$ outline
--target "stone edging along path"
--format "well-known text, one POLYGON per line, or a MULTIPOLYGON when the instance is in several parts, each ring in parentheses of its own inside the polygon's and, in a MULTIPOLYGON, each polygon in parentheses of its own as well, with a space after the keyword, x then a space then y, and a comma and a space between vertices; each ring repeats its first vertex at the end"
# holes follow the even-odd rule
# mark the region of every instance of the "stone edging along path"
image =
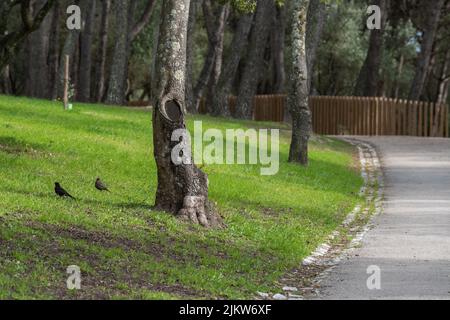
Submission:
POLYGON ((351 251, 359 246, 366 232, 372 227, 371 218, 376 215, 380 214, 382 210, 382 204, 384 184, 380 161, 376 151, 373 146, 365 142, 350 138, 344 138, 343 140, 355 146, 358 150, 361 170, 361 175, 364 180, 364 183, 360 191, 360 196, 364 197, 364 204, 358 205, 349 213, 344 221, 327 239, 323 244, 319 245, 313 253, 304 259, 301 266, 287 273, 279 282, 281 288, 279 293, 273 294, 257 292, 257 299, 273 300, 302 300, 308 298, 314 298, 319 292, 321 282, 341 260, 346 258, 351 251))

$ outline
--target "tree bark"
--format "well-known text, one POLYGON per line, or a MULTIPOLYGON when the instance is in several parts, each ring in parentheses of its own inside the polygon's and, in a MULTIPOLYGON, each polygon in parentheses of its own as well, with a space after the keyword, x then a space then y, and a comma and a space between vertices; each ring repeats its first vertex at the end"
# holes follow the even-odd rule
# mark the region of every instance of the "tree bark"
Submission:
POLYGON ((308 151, 308 144, 312 129, 311 122, 311 113, 308 102, 308 73, 306 53, 306 28, 309 0, 294 0, 292 7, 291 55, 290 78, 290 88, 288 96, 288 107, 293 121, 292 128, 292 139, 290 148, 289 159, 290 162, 297 162, 302 165, 307 166, 309 162, 308 151))
POLYGON ((213 98, 213 105, 214 107, 213 116, 221 116, 228 117, 231 115, 228 100, 231 93, 234 80, 235 80, 239 65, 248 43, 248 38, 252 24, 253 18, 253 14, 247 14, 240 17, 231 45, 232 50, 223 67, 217 87, 218 89, 216 94, 213 98))
POLYGON ((317 55, 317 51, 321 39, 325 21, 326 11, 326 4, 319 0, 311 0, 308 10, 308 16, 306 36, 306 49, 308 72, 308 92, 313 95, 315 91, 313 83, 314 78, 316 61, 317 55))
POLYGON ((92 58, 92 44, 93 34, 95 23, 96 0, 91 0, 87 8, 87 11, 85 17, 85 23, 83 31, 81 33, 80 65, 79 66, 79 85, 77 95, 77 100, 84 102, 89 102, 91 99, 91 80, 92 58))
POLYGON ((376 29, 372 30, 370 35, 369 46, 365 61, 360 71, 354 91, 354 96, 377 96, 378 90, 379 73, 382 59, 383 40, 383 36, 387 19, 387 11, 386 0, 377 0, 373 3, 380 7, 382 16, 381 19, 381 30, 376 29))
POLYGON ((450 76, 450 49, 448 49, 445 56, 441 70, 441 73, 439 79, 437 92, 436 97, 436 103, 439 104, 445 104, 447 100, 449 88, 450 76))
POLYGON ((156 160, 158 179, 155 208, 172 213, 183 219, 208 227, 221 226, 221 219, 208 200, 208 176, 192 164, 183 163, 178 165, 173 161, 171 156, 173 148, 180 143, 171 141, 171 137, 175 130, 186 130, 185 116, 186 112, 185 105, 185 86, 186 48, 187 28, 190 0, 166 0, 163 4, 158 50, 155 85, 153 85, 153 128, 154 156, 156 160))
POLYGON ((219 12, 215 13, 212 7, 211 0, 203 0, 202 5, 206 27, 208 35, 208 50, 204 64, 194 90, 193 108, 198 111, 200 102, 203 96, 205 90, 211 78, 214 71, 217 67, 215 63, 218 56, 222 54, 223 48, 223 41, 225 25, 229 11, 228 5, 220 5, 219 12))
POLYGON ((192 1, 190 7, 188 22, 187 33, 186 64, 186 80, 185 87, 186 103, 187 111, 193 114, 197 112, 195 105, 194 98, 194 56, 195 52, 194 47, 194 37, 196 28, 197 16, 199 8, 203 0, 199 1, 192 1))
POLYGON ((59 63, 60 39, 60 28, 59 24, 60 14, 60 2, 58 1, 54 4, 52 22, 50 39, 49 58, 49 77, 50 95, 52 100, 57 100, 57 83, 59 63))
POLYGON ((275 4, 273 0, 261 0, 258 1, 253 29, 251 33, 248 53, 245 66, 239 87, 239 91, 236 106, 236 117, 243 119, 252 119, 253 113, 252 103, 260 77, 261 66, 264 60, 264 55, 269 33, 271 20, 271 15, 274 11, 275 4))
POLYGON ((426 6, 424 14, 427 16, 423 32, 421 50, 417 60, 415 75, 411 87, 409 95, 409 100, 419 100, 423 91, 427 74, 427 69, 430 62, 434 42, 440 18, 442 8, 446 0, 437 0, 435 1, 426 1, 426 6))
POLYGON ((286 19, 286 4, 280 7, 277 5, 276 12, 273 19, 274 22, 271 31, 271 52, 273 67, 273 92, 278 93, 284 93, 284 87, 286 79, 285 66, 285 59, 284 55, 285 45, 286 19))
MULTIPOLYGON (((50 15, 46 15, 41 24, 39 29, 29 35, 27 40, 28 46, 28 56, 27 75, 25 87, 25 95, 38 98, 49 98, 50 94, 49 91, 48 62, 49 46, 50 32, 52 16, 50 15)), ((32 2, 30 12, 34 17, 34 12, 38 12, 45 5, 46 1, 42 0, 35 1, 37 2, 32 2)))
POLYGON ((128 57, 127 51, 128 41, 128 28, 129 10, 130 4, 129 0, 124 0, 120 1, 115 1, 115 12, 116 16, 115 25, 115 39, 116 43, 112 60, 110 74, 108 89, 106 99, 106 104, 111 104, 120 105, 124 103, 126 84, 127 57, 128 57))
POLYGON ((106 73, 107 46, 108 44, 109 18, 109 13, 111 5, 111 0, 102 0, 102 14, 99 33, 100 35, 100 40, 98 49, 97 53, 96 70, 96 88, 95 97, 97 102, 101 102, 103 99, 105 91, 106 73))

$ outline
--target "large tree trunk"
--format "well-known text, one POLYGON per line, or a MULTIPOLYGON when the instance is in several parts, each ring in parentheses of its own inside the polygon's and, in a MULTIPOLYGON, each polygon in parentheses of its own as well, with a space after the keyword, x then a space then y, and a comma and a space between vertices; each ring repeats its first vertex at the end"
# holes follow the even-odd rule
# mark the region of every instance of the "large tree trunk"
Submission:
POLYGON ((274 23, 271 32, 271 50, 273 74, 273 92, 278 93, 284 93, 284 87, 286 79, 285 66, 285 59, 284 55, 285 45, 286 19, 286 5, 281 6, 277 6, 276 13, 273 18, 274 23))
POLYGON ((251 119, 253 115, 253 98, 256 92, 258 83, 260 78, 261 65, 263 64, 265 51, 270 28, 271 16, 274 12, 275 4, 273 0, 259 0, 257 6, 255 19, 255 23, 251 33, 248 53, 245 66, 239 88, 239 91, 236 106, 236 117, 243 119, 251 119))
POLYGON ((411 87, 409 95, 409 100, 419 100, 422 94, 427 74, 427 69, 431 59, 433 45, 440 18, 442 8, 446 0, 438 0, 434 1, 426 1, 426 8, 424 8, 424 14, 427 16, 423 32, 421 50, 417 60, 415 75, 411 87))
POLYGON ((100 26, 100 40, 98 49, 97 53, 96 72, 96 88, 95 97, 97 102, 102 102, 105 91, 106 73, 107 45, 108 45, 109 18, 109 13, 111 5, 111 0, 102 0, 102 14, 100 26))
MULTIPOLYGON (((213 75, 214 71, 218 69, 216 62, 216 60, 221 68, 221 58, 217 61, 217 57, 222 55, 223 49, 223 44, 225 25, 229 12, 229 5, 220 5, 217 13, 213 10, 211 0, 203 0, 202 6, 204 15, 205 23, 208 35, 208 50, 205 62, 194 90, 193 107, 198 111, 200 102, 211 78, 213 75)), ((217 73, 220 76, 220 71, 216 72, 216 77, 215 81, 218 81, 217 73)))
POLYGON ((231 45, 232 50, 223 67, 217 87, 218 89, 216 94, 213 98, 213 105, 214 107, 213 116, 222 116, 226 117, 230 116, 230 110, 228 102, 228 98, 231 93, 233 84, 238 70, 239 64, 243 55, 248 42, 248 37, 252 25, 253 15, 248 14, 240 17, 231 45))
MULTIPOLYGON (((169 212, 194 223, 198 223, 206 227, 219 226, 222 220, 208 201, 208 180, 207 175, 197 168, 192 162, 177 164, 171 156, 175 146, 181 142, 170 141, 175 130, 186 130, 185 116, 186 112, 185 105, 185 84, 186 50, 187 26, 190 0, 166 0, 163 4, 158 51, 155 82, 153 86, 153 128, 154 156, 157 164, 158 182, 155 205, 157 209, 169 212)), ((186 138, 182 138, 184 143, 187 143, 186 138)), ((182 155, 191 158, 187 153, 182 155)))
POLYGON ((308 154, 308 145, 311 132, 311 113, 308 103, 308 73, 306 53, 306 30, 307 16, 309 0, 294 0, 292 7, 291 56, 290 79, 290 88, 288 98, 288 107, 293 121, 292 130, 292 139, 290 148, 289 159, 290 162, 297 162, 307 167, 309 161, 308 154))
POLYGON ((93 34, 95 23, 96 0, 91 0, 87 8, 85 19, 85 25, 83 30, 81 34, 81 41, 79 75, 79 85, 77 95, 77 100, 84 102, 89 102, 91 97, 91 90, 92 46, 93 34))
POLYGON ((387 11, 386 0, 377 0, 373 3, 380 7, 382 16, 381 19, 381 29, 375 29, 371 31, 368 50, 366 58, 359 75, 354 91, 354 96, 377 96, 378 90, 379 73, 382 59, 383 38, 387 17, 387 11))
POLYGON ((201 5, 203 0, 198 1, 192 1, 190 7, 188 22, 187 35, 186 63, 186 79, 185 84, 186 106, 188 113, 195 113, 197 112, 194 100, 194 56, 195 52, 194 47, 194 38, 196 27, 197 18, 197 14, 201 5))
POLYGON ((106 103, 120 105, 124 103, 126 84, 125 77, 126 79, 127 61, 128 31, 129 7, 130 3, 129 0, 124 0, 122 1, 115 1, 115 5, 114 7, 116 16, 115 25, 115 39, 116 43, 112 60, 110 74, 106 103))
POLYGON ((306 36, 306 52, 307 56, 308 78, 308 92, 311 94, 315 94, 315 87, 313 82, 315 73, 315 64, 317 56, 317 52, 323 31, 326 13, 326 4, 319 0, 311 0, 308 10, 308 16, 306 36))

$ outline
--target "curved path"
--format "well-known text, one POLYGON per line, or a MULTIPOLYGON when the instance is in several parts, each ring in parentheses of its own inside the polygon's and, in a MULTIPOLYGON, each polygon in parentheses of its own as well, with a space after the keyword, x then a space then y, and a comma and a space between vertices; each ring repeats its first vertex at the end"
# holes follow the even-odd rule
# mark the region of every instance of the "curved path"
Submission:
MULTIPOLYGON (((322 281, 319 291, 319 299, 450 299, 450 139, 441 139, 402 137, 356 137, 360 140, 368 142, 375 146, 381 158, 385 185, 383 207, 383 213, 373 219, 374 227, 365 236, 360 247, 350 252, 349 256, 334 267, 322 281), (368 289, 367 280, 378 267, 380 271, 380 289, 368 289)), ((376 286, 376 281, 371 283, 376 286)))

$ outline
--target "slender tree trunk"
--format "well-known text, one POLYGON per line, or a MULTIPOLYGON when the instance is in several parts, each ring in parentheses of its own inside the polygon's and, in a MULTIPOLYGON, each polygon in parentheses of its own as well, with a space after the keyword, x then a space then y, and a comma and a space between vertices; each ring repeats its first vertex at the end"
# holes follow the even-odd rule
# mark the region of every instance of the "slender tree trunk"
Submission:
POLYGON ((196 28, 197 16, 200 6, 203 0, 199 1, 191 1, 188 23, 187 34, 186 64, 186 82, 185 86, 186 103, 187 111, 190 113, 196 113, 197 111, 195 106, 194 97, 194 56, 195 52, 194 47, 194 37, 196 28))
MULTIPOLYGON (((177 164, 171 156, 174 147, 180 143, 171 141, 172 134, 177 130, 186 131, 185 116, 186 112, 185 105, 185 84, 186 46, 189 0, 166 0, 163 4, 158 51, 155 83, 152 95, 153 99, 153 124, 154 156, 157 164, 158 182, 155 205, 157 209, 169 212, 194 223, 198 223, 206 227, 217 226, 221 224, 220 218, 208 201, 208 180, 207 175, 197 168, 193 163, 189 164, 185 163, 177 164)), ((188 153, 182 155, 189 157, 188 153)))
POLYGON ((422 95, 427 75, 427 69, 431 59, 433 45, 440 18, 442 8, 446 0, 437 0, 435 1, 427 1, 426 9, 424 13, 427 18, 423 32, 421 50, 417 61, 415 75, 411 87, 409 95, 409 100, 419 100, 422 95))
POLYGON ((381 19, 381 29, 375 29, 371 31, 368 50, 366 58, 359 75, 354 91, 354 96, 377 96, 378 90, 379 73, 381 65, 383 42, 383 37, 387 16, 386 0, 377 0, 373 3, 380 7, 382 16, 381 19))
POLYGON ((121 1, 115 1, 115 5, 114 7, 116 16, 115 27, 115 39, 116 43, 112 60, 110 74, 107 96, 106 97, 106 103, 120 105, 124 103, 126 84, 127 57, 128 57, 127 51, 128 41, 128 17, 130 4, 129 0, 123 0, 121 1))
MULTIPOLYGON (((75 71, 73 62, 77 59, 74 59, 75 52, 78 45, 80 30, 75 29, 73 30, 69 30, 65 40, 63 48, 60 56, 59 63, 57 82, 57 97, 62 100, 64 93, 64 82, 65 60, 64 58, 67 54, 71 63, 70 67, 75 71)), ((88 0, 76 1, 75 4, 79 5, 83 8, 85 8, 88 0)))
POLYGON ((93 34, 95 23, 96 0, 91 0, 87 9, 85 20, 85 25, 81 35, 80 65, 79 72, 79 86, 77 94, 77 99, 82 102, 89 102, 91 98, 91 86, 92 52, 92 44, 93 34))
POLYGON ((201 99, 215 69, 217 70, 216 59, 218 56, 222 54, 223 48, 223 40, 225 25, 229 11, 228 5, 221 5, 217 13, 214 12, 211 0, 203 0, 202 5, 206 27, 208 35, 208 51, 201 73, 194 89, 194 97, 193 101, 195 110, 198 110, 201 99))
POLYGON ((445 104, 447 100, 449 88, 450 76, 450 50, 447 50, 443 63, 441 70, 436 97, 436 103, 439 104, 445 104))
POLYGON ((313 82, 315 71, 315 67, 317 54, 317 50, 321 39, 324 26, 325 19, 326 13, 326 4, 319 0, 311 0, 308 10, 308 17, 306 37, 306 52, 307 56, 308 76, 308 86, 310 94, 313 94, 315 90, 313 82))
POLYGON ((286 4, 282 6, 277 6, 276 10, 276 14, 273 19, 274 22, 271 31, 271 53, 273 66, 273 92, 278 93, 284 93, 284 87, 286 79, 285 64, 285 59, 284 55, 285 45, 286 19, 286 4))
POLYGON ((402 53, 400 57, 399 63, 398 65, 394 88, 395 88, 394 94, 394 98, 397 99, 399 98, 400 86, 400 80, 403 72, 404 60, 404 54, 402 53))
POLYGON ((52 100, 56 100, 57 98, 58 69, 59 65, 60 37, 60 28, 59 24, 60 14, 60 2, 58 1, 54 4, 53 13, 50 38, 49 59, 49 77, 50 95, 52 100))
POLYGON ((225 63, 217 86, 218 89, 216 94, 213 98, 213 105, 214 107, 213 116, 222 116, 227 117, 231 116, 228 102, 228 98, 231 93, 233 84, 238 70, 239 64, 243 55, 248 42, 248 38, 252 24, 253 19, 253 15, 248 14, 240 17, 231 45, 232 51, 225 63))
POLYGON ((229 14, 229 4, 225 4, 220 14, 218 23, 219 27, 215 35, 215 53, 215 57, 213 66, 209 80, 208 85, 206 97, 206 104, 208 113, 212 114, 215 113, 216 106, 214 104, 214 98, 216 95, 216 91, 222 69, 223 59, 224 41, 226 21, 227 21, 229 14))
POLYGON ((253 98, 256 92, 258 83, 260 79, 261 66, 264 60, 264 56, 270 28, 271 18, 271 14, 273 14, 275 5, 273 0, 259 0, 257 6, 255 20, 252 32, 251 32, 249 48, 245 66, 239 88, 239 92, 236 105, 236 117, 243 119, 251 119, 253 114, 253 98))
POLYGON ((294 0, 292 7, 291 55, 290 78, 290 88, 288 98, 288 107, 293 121, 292 130, 292 139, 290 148, 289 159, 290 162, 297 162, 307 167, 309 161, 308 152, 308 144, 312 129, 311 122, 311 113, 308 102, 308 73, 306 53, 306 28, 309 0, 294 0))
POLYGON ((106 73, 106 68, 107 50, 108 42, 109 20, 109 13, 111 5, 111 0, 102 0, 102 14, 99 33, 100 35, 100 40, 98 49, 97 53, 96 72, 96 91, 95 96, 97 102, 101 102, 103 99, 105 91, 106 73))

